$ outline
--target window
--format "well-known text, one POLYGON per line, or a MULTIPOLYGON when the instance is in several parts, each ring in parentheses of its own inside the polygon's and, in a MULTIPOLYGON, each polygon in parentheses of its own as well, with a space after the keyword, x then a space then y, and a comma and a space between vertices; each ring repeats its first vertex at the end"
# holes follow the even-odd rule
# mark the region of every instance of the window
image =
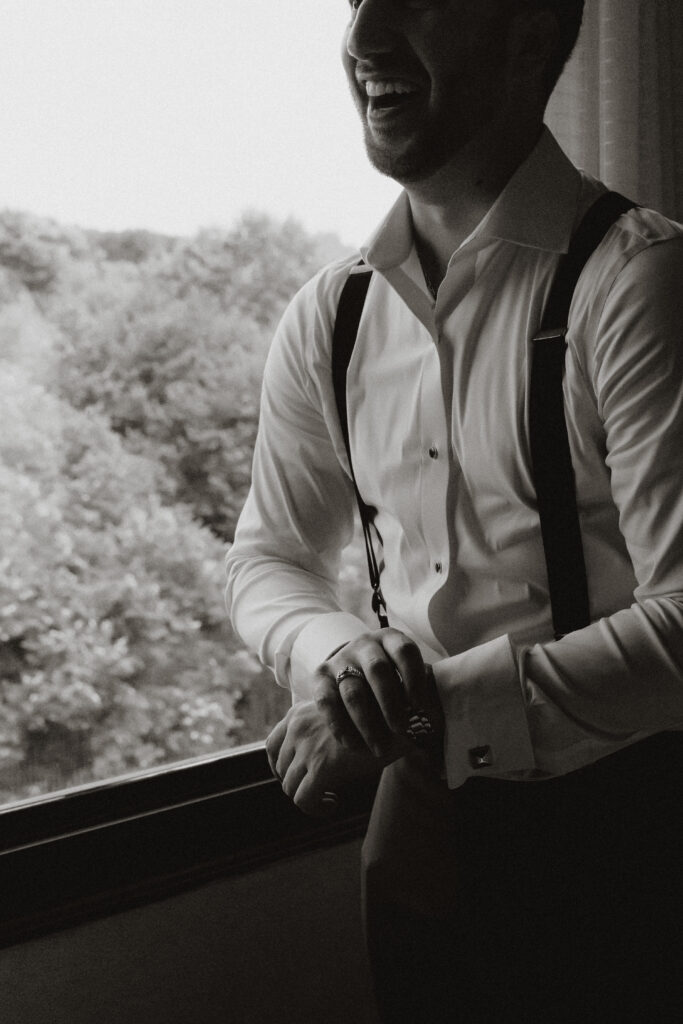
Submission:
POLYGON ((0 449, 0 806, 138 773, 260 742, 289 705, 289 696, 232 633, 223 606, 223 559, 248 488, 262 368, 274 325, 295 289, 369 227, 347 182, 342 203, 337 178, 349 134, 361 145, 336 52, 347 12, 340 3, 335 21, 313 0, 298 6, 296 19, 269 0, 238 10, 217 0, 161 2, 53 0, 47 4, 9 5, 2 44, 8 75, 3 131, 11 156, 0 173, 0 401, 4 410, 0 449), (336 112, 349 107, 342 132, 336 112))
MULTIPOLYGON (((255 863, 288 832, 292 842, 326 841, 357 829, 368 792, 349 799, 347 821, 318 829, 301 820, 270 782, 260 742, 288 705, 288 698, 229 631, 222 603, 223 555, 247 490, 261 370, 274 324, 292 292, 322 263, 365 238, 398 190, 369 170, 337 55, 348 5, 299 0, 295 8, 270 0, 237 5, 215 0, 51 0, 38 4, 11 0, 3 10, 0 199, 0 568, 0 739, 1 877, 6 917, 33 916, 31 924, 6 930, 13 937, 88 913, 164 892, 232 865, 255 863), (31 897, 16 882, 32 877, 31 897)), ((603 142, 588 138, 603 126, 586 69, 593 58, 621 67, 622 93, 636 101, 628 54, 634 24, 614 16, 616 0, 587 4, 587 40, 550 111, 573 156, 597 154, 603 142), (579 106, 589 111, 578 142, 573 118, 579 106)), ((672 97, 680 93, 680 18, 670 0, 640 13, 641 63, 646 73, 656 52, 662 82, 672 97)), ((665 211, 680 218, 680 139, 659 149, 671 157, 659 183, 665 211)), ((667 106, 642 84, 639 109, 650 129, 680 135, 667 106)), ((347 581, 350 591, 365 584, 362 553, 347 581)), ((657 194, 640 191, 634 197, 658 205, 657 194)), ((610 106, 606 77, 597 93, 610 106)))
POLYGON ((292 294, 318 267, 362 240, 394 187, 380 179, 368 190, 362 145, 337 53, 348 10, 303 0, 295 11, 269 0, 241 7, 218 0, 100 0, 52 0, 5 6, 0 47, 6 74, 0 124, 9 156, 0 169, 0 557, 0 870, 4 899, 0 940, 6 941, 154 896, 272 854, 287 836, 286 849, 347 834, 364 805, 350 800, 344 820, 320 826, 294 812, 270 778, 261 742, 289 705, 289 697, 230 631, 223 604, 223 559, 248 488, 262 367, 275 323, 292 294))

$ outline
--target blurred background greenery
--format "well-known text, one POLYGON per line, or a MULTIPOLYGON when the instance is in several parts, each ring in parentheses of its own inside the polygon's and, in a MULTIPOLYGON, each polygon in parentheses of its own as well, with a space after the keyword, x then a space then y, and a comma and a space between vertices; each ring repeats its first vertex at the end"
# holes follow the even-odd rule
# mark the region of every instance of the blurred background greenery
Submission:
MULTIPOLYGON (((0 803, 134 772, 262 739, 289 705, 289 696, 231 632, 223 605, 223 560, 249 485, 263 365, 275 326, 289 298, 321 265, 345 251, 334 235, 309 235, 294 221, 281 223, 256 213, 244 214, 231 230, 204 230, 187 239, 141 231, 101 232, 68 227, 24 213, 0 213, 0 803)), ((365 593, 363 556, 355 548, 344 573, 345 602, 354 608, 365 593)))

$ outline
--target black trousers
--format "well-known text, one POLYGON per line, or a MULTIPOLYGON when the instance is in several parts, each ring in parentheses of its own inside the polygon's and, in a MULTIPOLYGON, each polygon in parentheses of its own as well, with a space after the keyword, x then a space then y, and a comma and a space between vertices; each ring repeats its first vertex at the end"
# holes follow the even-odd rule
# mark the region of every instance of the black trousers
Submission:
POLYGON ((626 1024, 683 1021, 683 733, 658 735, 567 776, 543 782, 522 783, 476 778, 449 792, 425 761, 400 762, 384 773, 364 847, 363 888, 366 937, 380 1015, 383 1024, 461 1022, 469 1024, 626 1024))

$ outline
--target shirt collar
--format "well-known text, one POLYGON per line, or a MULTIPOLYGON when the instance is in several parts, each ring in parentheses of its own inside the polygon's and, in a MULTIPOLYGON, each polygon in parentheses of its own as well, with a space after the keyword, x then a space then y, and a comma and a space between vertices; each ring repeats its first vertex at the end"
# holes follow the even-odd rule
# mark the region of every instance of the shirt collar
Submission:
MULTIPOLYGON (((575 223, 581 188, 581 175, 564 153, 545 125, 535 148, 517 170, 468 240, 489 238, 508 241, 518 245, 559 253, 567 252, 575 223)), ((367 263, 378 270, 386 270, 404 263, 409 257, 413 247, 412 222, 408 195, 403 191, 386 217, 361 250, 361 254, 367 263)))

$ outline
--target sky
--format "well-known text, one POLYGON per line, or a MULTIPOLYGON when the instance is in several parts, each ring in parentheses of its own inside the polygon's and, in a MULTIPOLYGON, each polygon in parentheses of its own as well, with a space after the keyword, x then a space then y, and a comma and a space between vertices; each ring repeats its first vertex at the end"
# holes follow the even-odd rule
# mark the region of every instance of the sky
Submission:
POLYGON ((398 186, 376 173, 367 162, 360 127, 338 55, 349 10, 347 0, 0 0, 0 60, 2 88, 0 99, 0 208, 25 210, 79 226, 113 230, 139 227, 174 234, 191 234, 203 226, 230 226, 244 209, 260 209, 280 219, 293 215, 310 231, 334 231, 348 244, 359 245, 378 223, 398 193, 398 186))

